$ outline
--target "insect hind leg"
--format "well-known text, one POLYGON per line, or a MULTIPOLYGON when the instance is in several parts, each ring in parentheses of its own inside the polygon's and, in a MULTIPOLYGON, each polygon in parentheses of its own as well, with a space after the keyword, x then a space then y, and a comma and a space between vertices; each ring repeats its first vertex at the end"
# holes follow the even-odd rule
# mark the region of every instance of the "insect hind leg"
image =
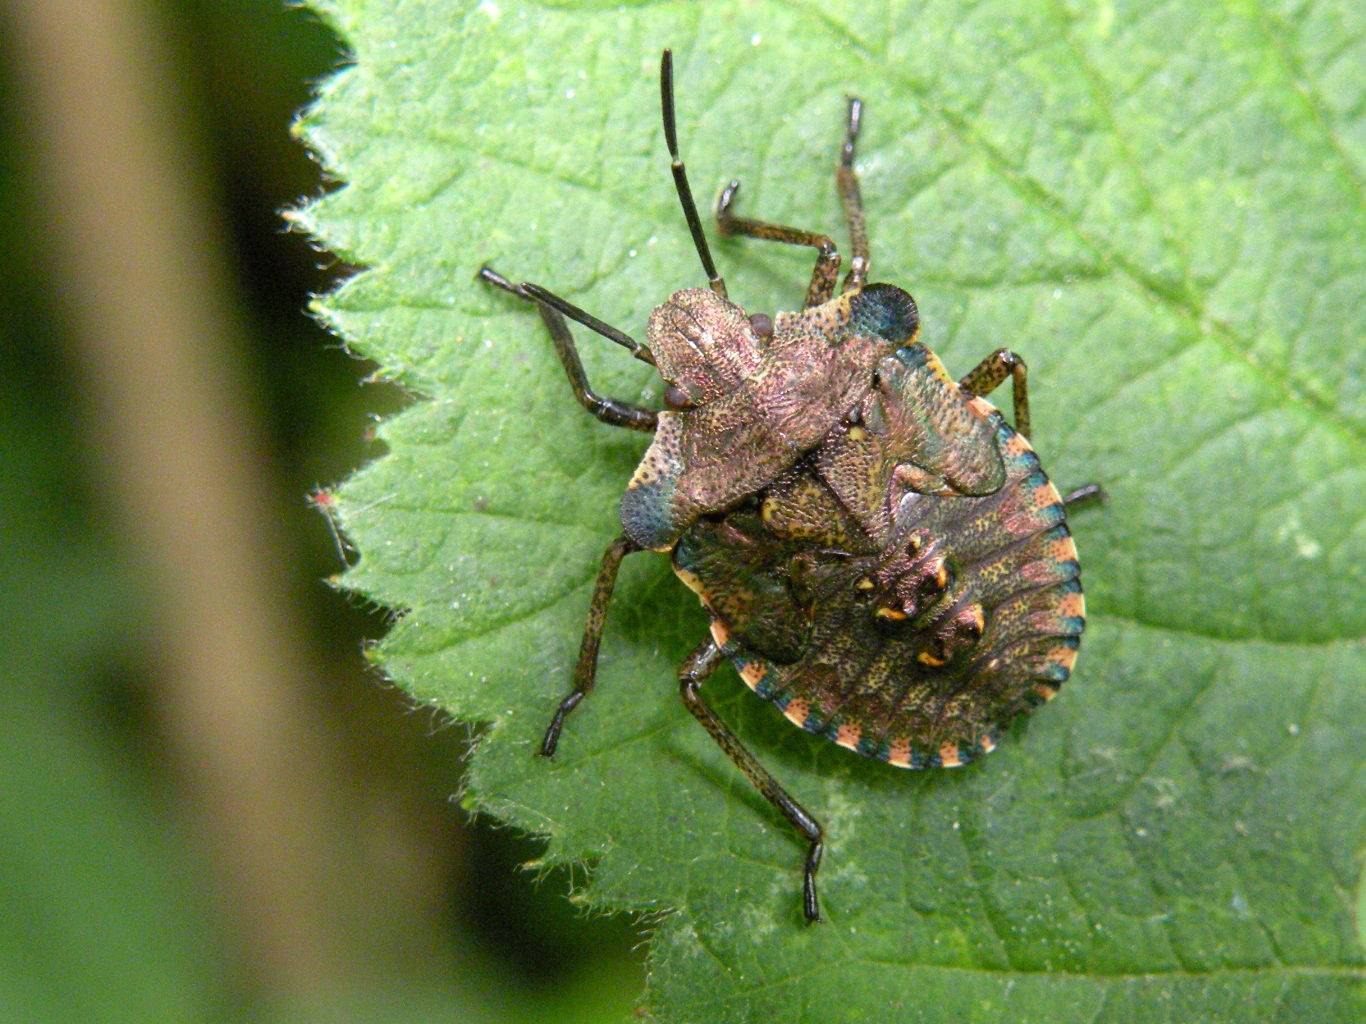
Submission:
POLYGON ((1064 506, 1070 511, 1074 509, 1109 502, 1109 495, 1099 483, 1088 483, 1071 491, 1062 498, 1064 506))
POLYGON ((573 675, 573 689, 560 703, 544 735, 539 752, 541 756, 552 757, 556 750, 565 718, 595 686, 599 646, 605 628, 607 613, 621 563, 628 554, 643 550, 624 535, 615 539, 605 552, 595 585, 579 656, 573 675))
POLYGON ((777 809, 810 843, 804 865, 803 910, 807 922, 817 922, 820 918, 815 879, 823 854, 823 831, 819 823, 792 798, 706 703, 701 696, 701 684, 725 659, 716 643, 709 639, 694 650, 679 668, 680 695, 687 708, 767 801, 777 809))

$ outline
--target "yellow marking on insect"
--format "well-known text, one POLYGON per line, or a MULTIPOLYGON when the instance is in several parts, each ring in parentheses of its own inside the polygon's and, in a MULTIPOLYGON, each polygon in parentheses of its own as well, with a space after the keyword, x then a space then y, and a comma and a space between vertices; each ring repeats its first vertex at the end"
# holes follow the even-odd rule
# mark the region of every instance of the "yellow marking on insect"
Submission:
POLYGON ((764 500, 761 506, 761 519, 766 523, 771 522, 777 513, 778 504, 776 499, 770 497, 764 500))
POLYGON ((864 441, 867 437, 867 432, 862 426, 854 425, 849 428, 847 434, 848 438, 853 441, 858 442, 864 441))
POLYGON ((689 589, 700 596, 704 593, 703 584, 697 574, 689 570, 676 565, 673 567, 676 575, 689 589))
POLYGON ((1017 433, 1011 436, 1006 442, 1003 448, 1005 454, 1018 456, 1032 450, 1027 440, 1021 435, 1017 433))
POLYGON ((755 688, 767 673, 767 666, 758 662, 748 662, 739 672, 742 679, 751 689, 755 688))
POLYGON ((908 617, 906 612, 900 609, 885 606, 877 609, 875 613, 878 616, 893 621, 900 621, 904 620, 908 617))
POLYGON ((980 396, 973 396, 969 401, 969 407, 980 416, 984 418, 997 411, 996 407, 988 400, 980 396))
POLYGON ((937 561, 937 566, 934 575, 934 581, 937 589, 942 590, 947 587, 949 580, 949 574, 943 559, 942 558, 937 561))
POLYGON ((926 354, 925 365, 927 370, 940 382, 951 386, 956 386, 956 382, 949 374, 936 354, 931 351, 926 354))
POLYGON ((855 585, 857 590, 865 591, 873 589, 876 585, 873 579, 867 576, 859 578, 855 585))
POLYGON ((809 714, 809 705, 806 700, 797 699, 790 702, 784 710, 784 715, 790 721, 799 726, 803 726, 809 714))
POLYGON ((1037 682, 1032 687, 1034 693, 1046 701, 1052 700, 1058 694, 1058 689, 1045 683, 1037 682))
POLYGON ((724 647, 729 641, 730 636, 728 626, 724 621, 718 618, 712 618, 709 629, 714 641, 719 646, 724 647))
POLYGON ((996 744, 993 738, 989 735, 984 735, 979 739, 978 744, 985 753, 990 753, 995 749, 996 744))
POLYGON ((947 663, 947 659, 939 657, 927 650, 919 652, 916 656, 916 660, 920 663, 929 667, 940 667, 947 663))
POLYGON ((842 724, 837 731, 835 742, 839 745, 851 750, 856 750, 861 736, 861 727, 856 724, 842 724))
POLYGON ((942 766, 949 768, 959 766, 964 763, 961 758, 959 747, 955 744, 951 743, 945 743, 940 748, 939 752, 942 766))

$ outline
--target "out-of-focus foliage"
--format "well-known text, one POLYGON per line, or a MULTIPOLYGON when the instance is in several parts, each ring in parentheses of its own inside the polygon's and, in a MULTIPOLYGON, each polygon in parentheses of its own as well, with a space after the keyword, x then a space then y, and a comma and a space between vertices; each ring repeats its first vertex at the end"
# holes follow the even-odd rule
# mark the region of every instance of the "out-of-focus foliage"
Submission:
MULTIPOLYGON (((308 294, 331 281, 330 262, 284 231, 277 210, 295 197, 320 191, 319 173, 288 134, 289 121, 317 78, 341 60, 337 39, 306 12, 269 0, 147 5, 155 31, 165 33, 186 98, 176 125, 206 156, 210 179, 200 182, 228 230, 218 255, 239 285, 236 313, 250 331, 242 360, 264 423, 269 474, 283 491, 259 496, 281 507, 298 607, 335 712, 319 730, 366 753, 365 793, 373 799, 432 805, 427 857, 450 876, 416 916, 383 924, 396 943, 430 952, 418 966, 393 957, 354 990, 321 991, 284 1009, 250 999, 241 953, 214 897, 214 877, 156 711, 156 606, 99 483, 100 453, 90 447, 91 418, 47 244, 53 218, 37 197, 19 79, 0 38, 0 347, 0 654, 7 700, 0 729, 0 1019, 38 1023, 80 1021, 420 1021, 621 1020, 641 981, 629 923, 587 919, 564 902, 561 874, 538 887, 512 867, 537 851, 505 830, 461 829, 448 799, 459 786, 461 734, 411 710, 360 664, 361 640, 381 629, 382 617, 336 595, 319 581, 340 565, 325 521, 305 507, 305 491, 365 460, 368 412, 402 404, 395 392, 356 386, 368 368, 345 354, 301 313, 308 294), (584 930, 594 937, 592 948, 578 949, 584 930)), ((393 879, 376 874, 374 889, 382 894, 393 879)))

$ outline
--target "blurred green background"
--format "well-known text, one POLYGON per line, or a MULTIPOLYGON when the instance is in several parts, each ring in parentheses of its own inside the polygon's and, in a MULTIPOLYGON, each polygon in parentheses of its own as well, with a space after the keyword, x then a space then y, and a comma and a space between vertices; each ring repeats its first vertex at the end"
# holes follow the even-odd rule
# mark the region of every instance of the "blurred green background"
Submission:
POLYGON ((364 666, 363 644, 385 630, 386 612, 361 606, 324 584, 346 554, 310 495, 378 453, 366 434, 374 418, 407 402, 303 314, 308 299, 348 273, 282 224, 280 209, 331 186, 288 131, 314 80, 346 60, 335 39, 310 13, 269 0, 102 0, 72 5, 0 3, 0 647, 9 684, 0 741, 0 1021, 467 1020, 627 1020, 644 979, 638 926, 586 916, 567 900, 568 875, 535 871, 536 843, 467 816, 457 801, 467 732, 412 704, 364 666), (167 511, 157 488, 185 497, 167 511))

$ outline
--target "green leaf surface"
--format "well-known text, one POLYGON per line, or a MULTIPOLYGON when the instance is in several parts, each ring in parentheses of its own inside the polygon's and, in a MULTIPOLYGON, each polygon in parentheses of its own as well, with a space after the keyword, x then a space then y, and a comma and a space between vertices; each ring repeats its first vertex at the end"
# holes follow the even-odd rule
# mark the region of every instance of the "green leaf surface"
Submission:
MULTIPOLYGON (((368 267, 319 305, 346 340, 424 398, 380 428, 388 452, 340 489, 340 518, 362 555, 345 585, 405 612, 375 656, 416 697, 488 726, 469 771, 476 806, 548 838, 551 859, 593 864, 585 899, 601 908, 657 912, 648 1005, 664 1021, 1351 1021, 1361 1018, 1362 959, 1354 922, 1363 831, 1366 419, 1363 8, 1342 2, 954 3, 541 4, 336 0, 326 8, 357 60, 326 84, 302 131, 343 186, 295 216, 337 255, 368 267), (867 101, 859 160, 877 278, 912 289, 930 342, 957 374, 1003 343, 1030 361, 1036 445, 1060 485, 1102 480, 1113 501, 1074 520, 1092 616, 1074 681, 986 761, 962 770, 909 773, 864 760, 793 728, 726 669, 706 685, 720 713, 828 831, 821 926, 803 927, 798 903, 801 845, 678 703, 674 667, 706 630, 704 615, 657 556, 627 560, 604 644, 599 688, 570 720, 553 764, 531 755, 572 667, 594 574, 644 438, 596 423, 576 405, 534 313, 471 280, 485 259, 512 277, 538 281, 633 334, 672 289, 703 283, 666 171, 655 74, 662 46, 675 48, 683 150, 703 202, 732 174, 744 180, 743 212, 827 232, 841 227, 832 174, 846 93, 867 101)), ((732 295, 756 312, 799 304, 811 257, 750 240, 713 242, 732 295)), ((583 331, 584 363, 602 393, 658 405, 650 370, 583 331)))

